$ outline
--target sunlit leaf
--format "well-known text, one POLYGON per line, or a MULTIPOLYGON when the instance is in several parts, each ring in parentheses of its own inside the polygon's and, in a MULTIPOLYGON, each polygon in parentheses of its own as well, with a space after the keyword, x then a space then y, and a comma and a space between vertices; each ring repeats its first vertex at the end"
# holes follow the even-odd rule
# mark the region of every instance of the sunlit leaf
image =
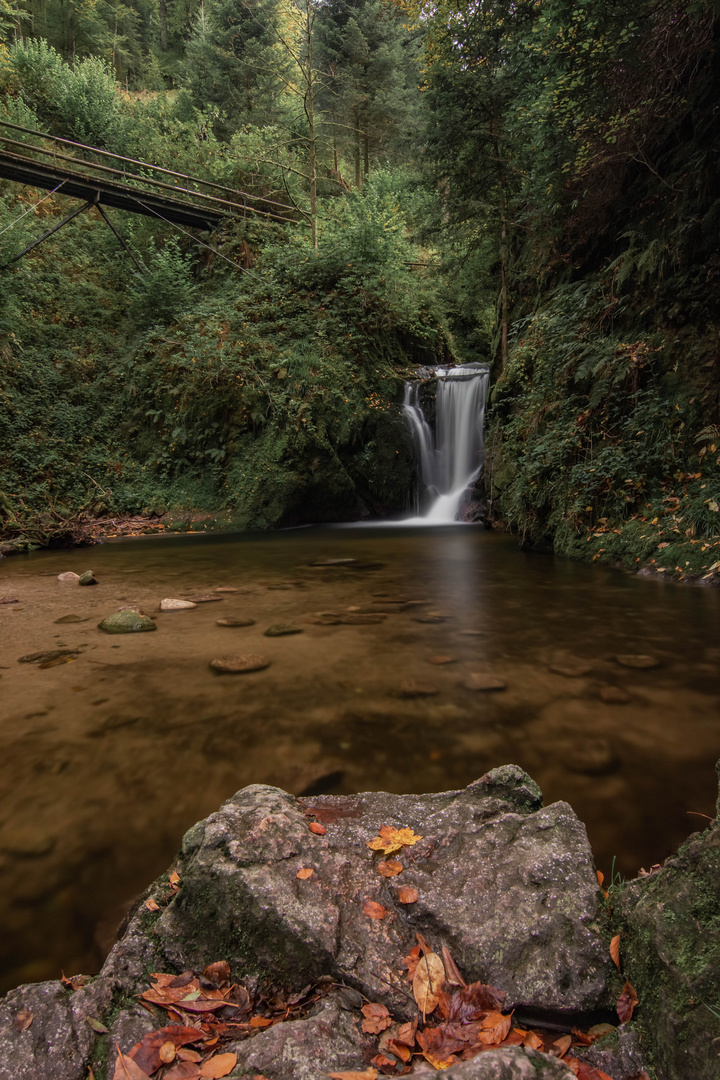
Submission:
POLYGON ((445 977, 445 969, 440 956, 433 952, 428 952, 420 960, 416 968, 413 980, 413 994, 420 1011, 425 1015, 432 1013, 437 1006, 445 977))
POLYGON ((385 854, 391 854, 407 846, 412 846, 424 837, 414 834, 413 829, 407 828, 399 829, 385 825, 380 827, 378 836, 367 842, 367 846, 374 850, 381 851, 385 854))

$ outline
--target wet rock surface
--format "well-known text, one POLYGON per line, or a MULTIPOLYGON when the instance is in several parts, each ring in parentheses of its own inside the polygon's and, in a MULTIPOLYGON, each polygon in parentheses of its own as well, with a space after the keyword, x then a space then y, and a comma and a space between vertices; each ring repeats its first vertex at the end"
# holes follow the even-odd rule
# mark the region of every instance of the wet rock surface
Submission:
MULTIPOLYGON (((124 1054, 169 1019, 148 1014, 138 1003, 154 970, 178 975, 181 984, 220 958, 228 963, 233 981, 249 988, 280 987, 291 1002, 307 996, 308 1005, 287 1021, 233 1035, 230 1027, 220 1049, 237 1057, 230 1076, 279 1080, 318 1080, 332 1071, 369 1071, 380 1041, 363 1027, 362 1002, 384 1003, 397 1024, 418 1015, 402 963, 420 934, 438 954, 444 945, 468 982, 491 984, 508 992, 503 1010, 516 1009, 514 1023, 522 1028, 523 1007, 573 1026, 578 1014, 611 1008, 624 978, 631 980, 640 1000, 639 1016, 589 1048, 573 1047, 572 1056, 614 1080, 637 1080, 650 1059, 657 1080, 717 1080, 716 1017, 703 1003, 720 999, 720 900, 720 830, 715 824, 690 840, 659 871, 615 889, 612 906, 619 920, 621 977, 609 959, 609 939, 617 930, 599 891, 584 827, 566 803, 543 806, 539 787, 517 765, 492 770, 464 790, 427 795, 366 794, 296 798, 275 787, 256 785, 242 789, 216 812, 187 832, 172 872, 156 881, 137 903, 97 979, 50 982, 19 987, 0 1002, 0 1080, 85 1080, 90 1068, 97 1080, 111 1080, 117 1045, 124 1054), (386 851, 388 830, 407 830, 400 850, 386 851), (399 902, 399 885, 418 893, 413 904, 399 902), (380 867, 394 861, 389 879, 380 867)), ((496 1047, 441 1067, 450 1080, 567 1080, 579 1067, 527 1046, 496 1047)), ((413 1075, 435 1075, 435 1067, 418 1057, 412 1059, 413 1075)))
POLYGON ((642 1003, 641 1024, 646 1043, 655 1044, 654 1061, 659 1077, 669 1080, 715 1080, 720 1073, 720 1022, 716 1013, 720 997, 720 829, 717 817, 709 829, 691 837, 659 871, 629 883, 622 890, 621 915, 624 924, 621 940, 621 958, 642 1003))
MULTIPOLYGON (((398 1022, 418 1014, 401 963, 421 933, 437 950, 446 945, 468 981, 490 983, 508 991, 507 1006, 528 1003, 568 1014, 609 1005, 608 929, 603 924, 595 872, 584 827, 565 803, 543 807, 539 788, 520 768, 508 766, 492 771, 464 790, 428 795, 369 794, 296 798, 277 788, 255 785, 244 789, 187 833, 171 876, 158 879, 141 900, 97 980, 73 992, 61 983, 36 984, 11 992, 0 1007, 0 1077, 27 1080, 46 1075, 63 1080, 84 1080, 89 1065, 99 1080, 107 1075, 102 1048, 113 1037, 125 1054, 146 1033, 161 1025, 138 1008, 135 996, 148 988, 149 971, 200 971, 220 957, 229 963, 234 979, 252 987, 270 984, 301 993, 311 984, 335 987, 303 1016, 222 1047, 238 1055, 233 1077, 266 1075, 273 1080, 314 1080, 330 1071, 367 1068, 378 1042, 363 1032, 354 999, 384 1003, 398 1022), (412 830, 413 843, 392 855, 402 867, 390 881, 377 870, 384 851, 368 846, 382 827, 412 830), (399 884, 417 891, 417 902, 402 904, 398 897, 399 884), (95 1030, 87 1017, 111 1029, 109 1035, 95 1030), (31 1013, 34 1019, 23 1031, 21 1019, 31 1013)), ((461 1080, 558 1080, 571 1074, 565 1065, 532 1049, 483 1052, 476 1060, 453 1064, 446 1073, 461 1080)))
POLYGON ((98 628, 110 634, 120 634, 150 631, 157 629, 155 622, 149 617, 141 614, 131 608, 127 608, 109 615, 98 624, 98 628))

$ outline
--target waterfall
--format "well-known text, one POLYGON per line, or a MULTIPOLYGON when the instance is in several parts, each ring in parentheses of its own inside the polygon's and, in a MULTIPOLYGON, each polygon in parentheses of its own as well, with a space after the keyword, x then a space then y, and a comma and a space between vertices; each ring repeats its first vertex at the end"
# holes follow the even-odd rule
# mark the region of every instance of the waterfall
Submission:
POLYGON ((431 495, 433 501, 418 520, 429 524, 445 524, 457 521, 464 492, 480 477, 483 465, 483 423, 489 375, 487 368, 474 364, 468 364, 457 367, 433 369, 437 380, 435 433, 426 419, 421 404, 419 383, 406 383, 403 407, 403 413, 413 438, 423 492, 418 494, 418 510, 422 496, 431 495))

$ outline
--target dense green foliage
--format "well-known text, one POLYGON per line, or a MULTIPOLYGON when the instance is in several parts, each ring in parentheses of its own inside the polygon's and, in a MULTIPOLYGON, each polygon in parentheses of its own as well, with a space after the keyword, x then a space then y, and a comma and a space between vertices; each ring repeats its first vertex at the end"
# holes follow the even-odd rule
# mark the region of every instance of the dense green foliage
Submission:
MULTIPOLYGON (((411 267, 418 258, 414 234, 431 194, 417 189, 413 177, 397 168, 374 171, 361 194, 327 199, 317 251, 312 248, 304 219, 285 226, 258 220, 227 223, 211 241, 223 261, 162 224, 116 211, 110 215, 142 264, 139 273, 96 212, 83 215, 5 271, 0 309, 0 484, 3 533, 21 545, 68 539, 67 523, 77 516, 204 510, 231 527, 271 527, 280 524, 353 518, 406 507, 413 464, 398 405, 404 375, 414 366, 444 357, 446 334, 436 293, 411 267)), ((1 71, 9 120, 34 129, 57 131, 273 196, 303 196, 301 184, 283 183, 261 160, 275 131, 244 127, 224 142, 206 127, 199 111, 183 118, 188 103, 176 94, 131 97, 117 92, 111 74, 93 57, 70 66, 45 43, 30 41, 10 49, 1 71)), ((72 201, 4 183, 0 201, 0 262, 4 264, 74 205, 72 201)), ((300 152, 286 147, 286 162, 298 161, 300 152)))
POLYGON ((649 561, 674 573, 709 573, 716 560, 720 496, 718 354, 720 311, 718 303, 718 119, 712 103, 718 76, 718 18, 715 4, 646 0, 632 9, 609 0, 579 4, 558 0, 516 3, 458 3, 427 11, 430 24, 428 91, 433 117, 429 144, 443 190, 456 263, 494 260, 496 304, 493 328, 494 380, 487 480, 500 513, 531 543, 553 544, 560 553, 635 566, 649 561))
MULTIPOLYGON (((209 246, 246 268, 244 274, 164 227, 117 213, 116 219, 145 267, 138 275, 99 219, 81 218, 5 274, 2 308, 2 479, 5 513, 16 522, 49 505, 61 516, 102 498, 115 512, 202 507, 246 527, 402 509, 413 472, 397 406, 402 376, 414 363, 447 355, 493 361, 486 483, 493 509, 525 539, 571 555, 711 575, 720 513, 720 361, 718 119, 714 99, 718 76, 718 13, 715 0, 643 0, 631 11, 614 0, 455 0, 454 4, 375 0, 141 0, 74 6, 26 1, 5 10, 0 89, 10 121, 63 134, 288 203, 296 208, 294 225, 226 224, 209 246)), ((3 264, 38 232, 41 218, 59 217, 69 202, 55 195, 0 236, 3 264)), ((41 196, 6 183, 0 190, 0 231, 41 196)))

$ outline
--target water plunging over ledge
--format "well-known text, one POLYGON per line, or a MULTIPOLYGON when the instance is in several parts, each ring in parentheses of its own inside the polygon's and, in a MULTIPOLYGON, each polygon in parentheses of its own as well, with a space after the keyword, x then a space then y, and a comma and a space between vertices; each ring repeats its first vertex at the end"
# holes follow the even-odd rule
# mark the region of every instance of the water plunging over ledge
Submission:
POLYGON ((433 370, 437 379, 436 402, 436 429, 434 433, 425 416, 420 399, 420 382, 406 382, 403 413, 411 431, 418 463, 421 489, 417 495, 418 510, 431 495, 431 503, 414 522, 430 524, 451 524, 458 521, 463 497, 470 486, 480 477, 483 467, 483 424, 489 376, 488 368, 475 364, 467 364, 452 368, 440 367, 433 370))

